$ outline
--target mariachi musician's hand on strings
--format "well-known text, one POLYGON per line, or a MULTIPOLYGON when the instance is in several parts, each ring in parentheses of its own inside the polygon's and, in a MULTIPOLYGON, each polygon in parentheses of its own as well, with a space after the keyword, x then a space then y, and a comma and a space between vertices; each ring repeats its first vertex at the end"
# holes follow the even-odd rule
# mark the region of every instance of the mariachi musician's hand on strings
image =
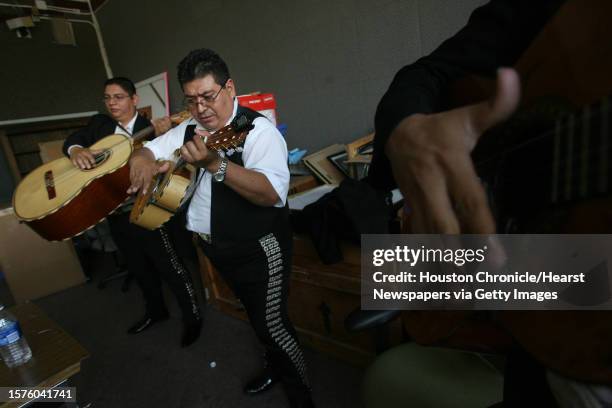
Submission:
POLYGON ((499 69, 495 95, 488 101, 434 114, 413 114, 398 124, 386 144, 385 151, 390 160, 394 175, 399 187, 412 211, 409 222, 412 232, 456 234, 461 233, 495 233, 495 224, 485 194, 474 167, 470 155, 482 133, 510 116, 517 107, 520 96, 520 85, 518 74, 512 69, 499 69))
POLYGON ((130 178, 131 184, 127 191, 128 194, 136 194, 139 190, 143 195, 147 193, 147 190, 154 176, 160 173, 164 173, 168 171, 170 167, 169 162, 160 163, 155 160, 151 151, 145 148, 141 148, 135 152, 130 160, 130 178))
POLYGON ((216 151, 208 149, 205 144, 204 139, 211 134, 204 130, 196 129, 194 139, 188 142, 180 148, 181 155, 187 162, 212 172, 218 171, 220 157, 216 151))
POLYGON ((75 146, 70 149, 70 160, 76 168, 77 167, 83 170, 93 168, 95 164, 95 160, 94 156, 102 152, 102 150, 85 148, 83 147, 75 146))

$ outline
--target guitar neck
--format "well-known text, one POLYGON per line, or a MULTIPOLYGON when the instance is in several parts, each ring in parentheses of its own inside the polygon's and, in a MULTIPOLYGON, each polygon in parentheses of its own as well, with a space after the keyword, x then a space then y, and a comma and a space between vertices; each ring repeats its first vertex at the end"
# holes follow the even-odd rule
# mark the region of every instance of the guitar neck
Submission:
MULTIPOLYGON (((602 100, 573 113, 562 115, 535 134, 510 144, 498 150, 491 146, 492 152, 483 151, 478 154, 486 160, 475 161, 479 174, 489 189, 500 212, 513 215, 525 214, 537 210, 598 198, 612 194, 612 163, 610 123, 612 116, 610 96, 602 100)), ((540 125, 536 121, 527 122, 516 128, 509 124, 507 129, 512 136, 527 134, 540 125)))
MULTIPOLYGON (((248 131, 243 131, 238 133, 229 125, 208 136, 201 138, 209 150, 222 151, 226 151, 233 148, 234 149, 238 148, 245 139, 248 131)), ((178 149, 174 152, 174 156, 179 158, 176 162, 176 169, 180 168, 188 163, 180 155, 180 149, 178 149)))
MULTIPOLYGON (((132 136, 133 143, 135 144, 142 141, 155 132, 155 128, 151 125, 139 131, 132 136)), ((190 113, 183 111, 176 114, 170 116, 170 121, 175 125, 181 124, 180 123, 190 117, 190 113)))
POLYGON ((132 140, 134 144, 136 144, 144 140, 152 134, 155 130, 155 129, 152 125, 143 129, 132 135, 132 140))
MULTIPOLYGON (((239 148, 246 138, 250 130, 253 128, 252 121, 247 118, 243 115, 239 115, 228 125, 207 136, 201 136, 194 134, 193 137, 199 137, 205 144, 209 150, 220 151, 224 151, 226 152, 231 149, 235 149, 239 148)), ((179 169, 187 163, 180 155, 180 148, 174 151, 174 155, 177 159, 175 163, 175 168, 179 169)), ((139 135, 139 131, 135 137, 145 137, 139 135)))
POLYGON ((207 136, 202 138, 207 148, 213 150, 226 150, 232 148, 237 148, 245 139, 250 129, 236 129, 230 124, 207 136))

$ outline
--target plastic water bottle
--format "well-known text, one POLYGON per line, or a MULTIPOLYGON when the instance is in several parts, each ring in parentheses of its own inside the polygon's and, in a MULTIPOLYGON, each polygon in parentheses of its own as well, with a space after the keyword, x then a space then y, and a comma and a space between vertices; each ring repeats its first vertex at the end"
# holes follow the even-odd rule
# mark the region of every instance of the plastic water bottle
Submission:
POLYGON ((23 364, 30 360, 32 356, 31 350, 26 340, 23 336, 17 319, 5 309, 3 305, 0 305, 0 354, 6 365, 10 368, 23 364))

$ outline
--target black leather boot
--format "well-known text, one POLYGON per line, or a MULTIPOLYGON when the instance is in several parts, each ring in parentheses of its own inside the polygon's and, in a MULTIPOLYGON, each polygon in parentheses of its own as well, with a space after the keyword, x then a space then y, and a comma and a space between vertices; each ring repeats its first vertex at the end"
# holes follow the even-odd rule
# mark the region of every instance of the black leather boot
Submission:
POLYGON ((201 331, 202 326, 202 322, 201 318, 191 318, 187 320, 183 320, 183 331, 181 341, 181 347, 186 347, 192 344, 199 338, 201 331))
POLYGON ((152 315, 148 313, 145 316, 130 327, 127 332, 129 334, 137 334, 149 328, 156 323, 162 321, 167 320, 169 316, 167 312, 162 314, 152 315))
POLYGON ((266 367, 260 374, 247 383, 244 389, 244 393, 248 395, 255 395, 263 392, 270 389, 273 385, 277 383, 279 378, 270 367, 266 367))

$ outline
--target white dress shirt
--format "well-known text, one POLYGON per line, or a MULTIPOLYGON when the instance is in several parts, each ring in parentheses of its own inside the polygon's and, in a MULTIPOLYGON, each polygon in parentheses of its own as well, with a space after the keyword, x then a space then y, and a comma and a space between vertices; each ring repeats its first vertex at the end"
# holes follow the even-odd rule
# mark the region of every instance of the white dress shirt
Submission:
POLYGON ((134 116, 127 125, 122 127, 118 122, 118 124, 115 129, 115 134, 123 134, 129 136, 133 136, 133 129, 138 115, 138 111, 134 116))

